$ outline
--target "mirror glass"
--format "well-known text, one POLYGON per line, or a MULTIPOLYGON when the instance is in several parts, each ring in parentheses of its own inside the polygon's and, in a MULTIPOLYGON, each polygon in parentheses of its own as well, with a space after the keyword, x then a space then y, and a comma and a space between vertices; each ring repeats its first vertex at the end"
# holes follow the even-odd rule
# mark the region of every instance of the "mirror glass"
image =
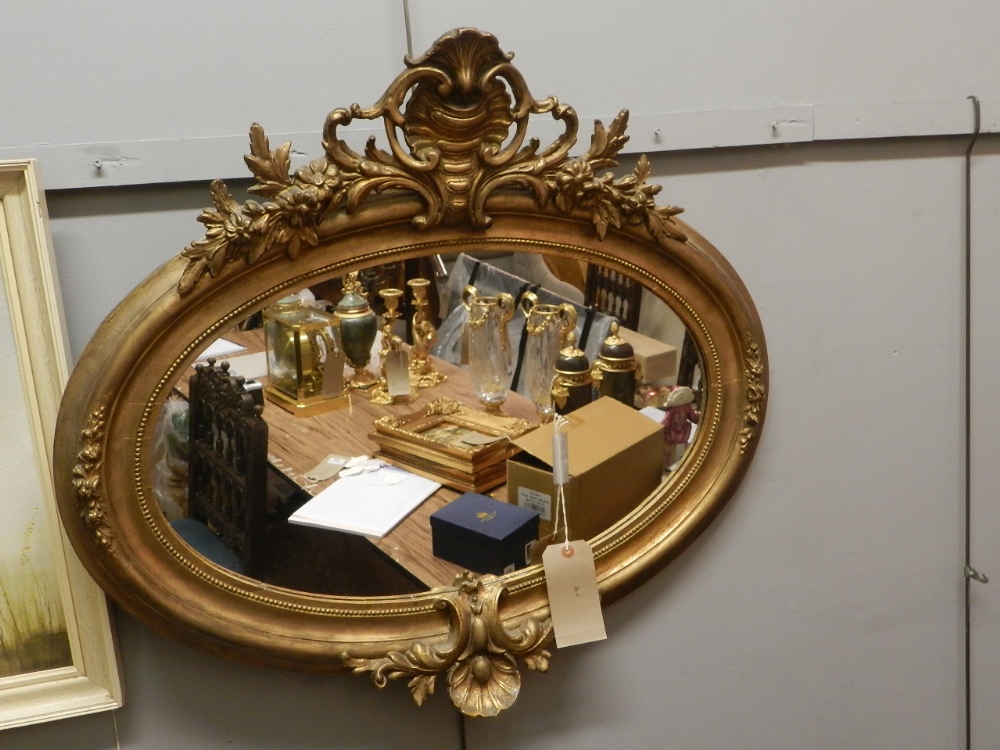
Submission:
MULTIPOLYGON (((388 382, 367 388, 349 387, 355 372, 349 360, 329 359, 342 374, 349 398, 332 399, 314 415, 300 416, 285 408, 267 387, 280 366, 272 358, 269 369, 266 350, 274 352, 281 334, 273 320, 284 304, 316 312, 316 320, 335 320, 345 304, 345 277, 323 278, 291 291, 295 295, 248 316, 210 344, 176 382, 158 420, 150 458, 152 491, 166 521, 193 550, 227 569, 270 584, 309 593, 357 596, 410 594, 450 586, 465 568, 433 554, 430 515, 473 487, 445 483, 385 534, 354 533, 300 523, 302 505, 338 481, 338 470, 357 476, 344 462, 351 460, 361 472, 371 457, 440 480, 441 476, 386 455, 371 437, 376 419, 421 414, 435 399, 448 398, 483 414, 494 399, 478 389, 473 370, 487 354, 471 345, 467 286, 473 286, 478 297, 493 300, 508 294, 513 304, 509 320, 502 317, 494 338, 503 341, 508 365, 498 378, 509 386, 492 412, 541 424, 550 420, 551 396, 542 404, 533 388, 535 318, 529 321, 522 301, 533 294, 540 306, 570 304, 576 313, 571 335, 558 330, 559 348, 576 347, 586 356, 585 370, 601 359, 602 347, 617 335, 627 341, 636 361, 631 405, 664 427, 659 483, 669 482, 695 436, 705 397, 700 356, 680 317, 662 299, 630 277, 581 260, 529 252, 486 252, 471 247, 464 252, 371 266, 358 272, 360 289, 377 319, 378 334, 366 348, 371 355, 366 371, 383 377, 399 354, 384 346, 383 333, 390 330, 412 363, 421 334, 414 334, 414 279, 428 279, 425 313, 432 324, 429 369, 445 380, 386 400, 388 382), (211 516, 191 499, 189 378, 210 357, 230 374, 244 377, 268 429, 260 457, 266 458, 263 519, 256 521, 262 530, 253 543, 225 532, 234 519, 211 516), (392 321, 386 329, 387 303, 392 321)), ((300 345, 308 357, 329 357, 343 342, 303 332, 300 345)), ((522 496, 521 503, 541 513, 541 541, 551 540, 552 507, 522 496)), ((505 476, 481 493, 512 504, 505 476)), ((379 499, 360 493, 350 498, 351 507, 362 517, 379 499)), ((584 385, 586 401, 600 397, 600 383, 584 385)), ((556 362, 549 362, 543 382, 552 383, 556 362)), ((228 514, 243 506, 229 497, 228 514)), ((214 441, 230 439, 216 428, 214 441)), ((537 562, 543 543, 528 558, 537 562)), ((615 523, 635 504, 614 515, 615 523)))

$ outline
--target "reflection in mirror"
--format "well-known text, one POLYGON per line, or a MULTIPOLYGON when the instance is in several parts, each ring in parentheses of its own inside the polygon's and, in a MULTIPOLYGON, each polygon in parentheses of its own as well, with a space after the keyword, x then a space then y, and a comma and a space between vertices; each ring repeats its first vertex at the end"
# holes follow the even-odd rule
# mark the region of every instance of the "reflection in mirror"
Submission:
MULTIPOLYGON (((357 596, 407 594, 448 586, 468 567, 436 556, 430 516, 469 490, 539 513, 541 542, 517 567, 537 561, 545 543, 558 536, 544 491, 520 487, 511 495, 505 459, 521 450, 509 438, 521 439, 556 413, 570 413, 606 394, 625 402, 656 429, 656 454, 644 453, 657 483, 669 480, 693 442, 705 397, 700 356, 680 318, 661 298, 621 272, 565 257, 532 253, 470 252, 401 261, 314 283, 256 313, 210 345, 175 386, 159 417, 151 462, 151 482, 162 513, 178 535, 198 553, 222 567, 270 584, 311 593, 357 596), (443 398, 463 407, 447 420, 423 418, 443 398), (456 453, 421 452, 420 441, 459 441, 456 453), (339 508, 333 529, 315 524, 318 509, 339 508), (546 310, 557 323, 542 353, 546 310), (415 475, 437 484, 414 479, 412 488, 399 479, 415 475), (375 468, 372 457, 394 468, 375 468), (377 433, 386 419, 397 421, 377 433), (275 387, 279 369, 284 385, 275 387)), ((652 488, 646 488, 588 531, 597 534, 632 510, 652 488)))

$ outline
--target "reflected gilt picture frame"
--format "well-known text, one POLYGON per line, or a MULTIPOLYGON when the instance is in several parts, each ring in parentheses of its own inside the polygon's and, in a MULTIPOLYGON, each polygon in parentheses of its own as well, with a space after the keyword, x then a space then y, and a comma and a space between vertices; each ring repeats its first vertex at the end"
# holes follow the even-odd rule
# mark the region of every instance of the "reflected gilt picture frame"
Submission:
POLYGON ((0 510, 5 520, 0 526, 0 730, 120 707, 124 693, 107 599, 80 563, 61 530, 56 511, 52 479, 52 446, 60 399, 69 371, 68 345, 48 226, 47 212, 36 160, 0 160, 0 265, 4 284, 0 310, 0 385, 4 385, 0 425, 5 447, 0 452, 0 510))
POLYGON ((450 399, 438 399, 427 406, 425 410, 401 417, 384 417, 374 422, 375 431, 370 438, 380 447, 377 456, 458 490, 480 492, 494 488, 506 481, 506 459, 519 450, 509 441, 537 427, 537 423, 507 416, 478 411, 450 399))

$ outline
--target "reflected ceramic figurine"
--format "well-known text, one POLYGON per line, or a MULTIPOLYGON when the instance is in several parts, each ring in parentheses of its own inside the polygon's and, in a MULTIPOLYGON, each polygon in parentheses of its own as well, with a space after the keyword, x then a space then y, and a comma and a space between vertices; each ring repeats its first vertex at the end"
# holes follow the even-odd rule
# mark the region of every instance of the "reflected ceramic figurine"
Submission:
POLYGON ((430 280, 417 278, 406 282, 413 292, 413 303, 415 310, 412 321, 412 334, 413 342, 409 367, 411 384, 423 388, 434 386, 445 381, 448 377, 434 370, 430 357, 430 350, 437 340, 437 329, 429 319, 426 310, 428 303, 427 293, 430 280))
POLYGON ((694 405, 694 391, 688 386, 669 386, 670 390, 664 406, 665 415, 662 421, 664 428, 664 468, 668 468, 680 460, 691 439, 694 425, 699 422, 701 414, 694 405))

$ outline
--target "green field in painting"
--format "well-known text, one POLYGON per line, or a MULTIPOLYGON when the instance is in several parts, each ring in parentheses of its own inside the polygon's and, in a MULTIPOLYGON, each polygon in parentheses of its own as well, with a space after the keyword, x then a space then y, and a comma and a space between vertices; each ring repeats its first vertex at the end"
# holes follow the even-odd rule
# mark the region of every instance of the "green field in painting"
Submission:
POLYGON ((57 580, 54 573, 37 570, 25 556, 18 560, 0 563, 0 677, 66 666, 72 663, 69 641, 62 609, 59 603, 57 580))

